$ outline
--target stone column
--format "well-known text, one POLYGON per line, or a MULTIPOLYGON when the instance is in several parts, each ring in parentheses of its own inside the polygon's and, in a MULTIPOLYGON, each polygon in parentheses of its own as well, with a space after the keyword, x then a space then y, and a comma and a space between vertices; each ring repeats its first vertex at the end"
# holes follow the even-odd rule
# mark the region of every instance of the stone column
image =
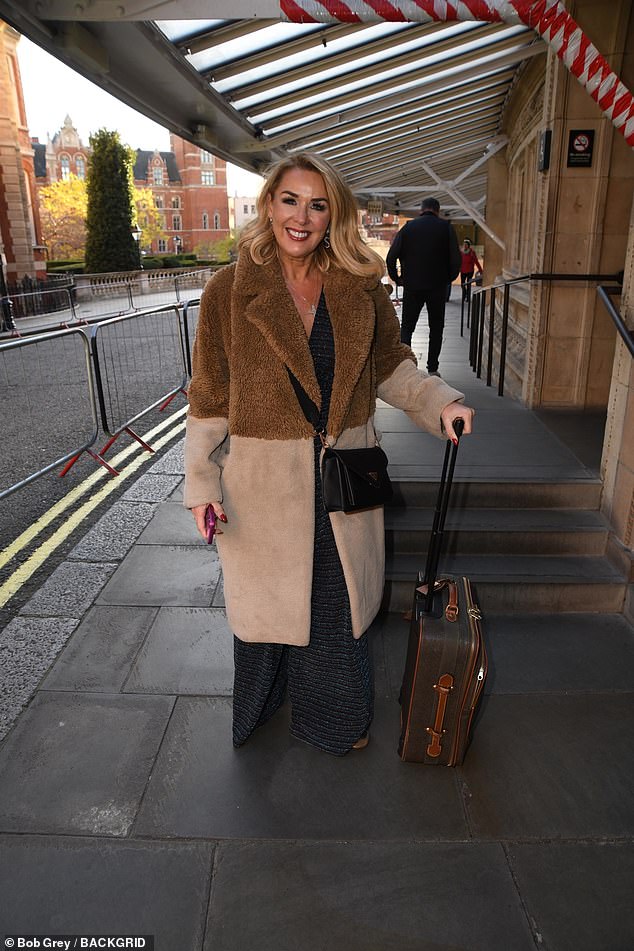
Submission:
MULTIPOLYGON (((550 53, 548 61, 544 115, 545 125, 552 129, 551 164, 547 179, 533 270, 554 273, 616 273, 624 267, 634 179, 634 154, 578 81, 550 53), (591 167, 567 167, 569 137, 571 130, 591 130, 594 134, 594 147, 591 167)), ((596 294, 596 284, 553 283, 532 296, 528 348, 540 358, 528 362, 524 396, 527 405, 577 409, 603 407, 607 404, 615 345, 615 330, 596 294)), ((610 5, 594 0, 578 0, 570 9, 584 30, 630 88, 634 79, 631 51, 634 45, 634 23, 631 0, 614 0, 610 5)))
MULTIPOLYGON (((612 541, 611 554, 634 581, 632 573, 634 541, 634 360, 619 336, 616 346, 610 392, 601 472, 604 485, 602 507, 604 513, 611 523, 616 536, 612 541)), ((626 270, 620 311, 629 329, 634 329, 634 210, 630 222, 626 270)), ((630 585, 629 613, 634 615, 634 596, 630 585)))

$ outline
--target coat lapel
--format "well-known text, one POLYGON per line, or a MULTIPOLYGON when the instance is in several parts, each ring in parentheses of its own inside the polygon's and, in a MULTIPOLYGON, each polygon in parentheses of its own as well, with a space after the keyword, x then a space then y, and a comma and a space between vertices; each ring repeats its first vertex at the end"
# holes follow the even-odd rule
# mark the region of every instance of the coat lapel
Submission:
MULTIPOLYGON (((324 290, 333 330, 335 346, 335 372, 331 397, 328 432, 337 438, 342 432, 346 415, 353 397, 355 388, 369 358, 375 335, 376 311, 370 289, 376 286, 378 280, 355 277, 333 266, 324 276, 324 290)), ((368 416, 372 408, 368 405, 368 416)))
POLYGON ((279 264, 276 259, 269 264, 257 265, 252 261, 249 254, 242 252, 237 266, 233 292, 241 298, 235 311, 240 313, 242 309, 246 318, 257 328, 280 360, 288 366, 317 407, 321 406, 321 396, 305 331, 302 322, 284 282, 279 264))

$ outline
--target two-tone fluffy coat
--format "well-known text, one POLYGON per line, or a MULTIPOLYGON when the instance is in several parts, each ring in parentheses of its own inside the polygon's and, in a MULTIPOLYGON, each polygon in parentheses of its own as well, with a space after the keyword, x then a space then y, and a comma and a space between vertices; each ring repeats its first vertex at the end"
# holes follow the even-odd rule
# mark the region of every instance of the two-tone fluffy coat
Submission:
MULTIPOLYGON (((314 528, 314 456, 312 431, 301 410, 287 373, 287 365, 319 407, 320 395, 306 334, 277 262, 259 266, 244 252, 237 263, 215 273, 203 292, 195 344, 185 451, 185 505, 189 507, 220 500, 229 519, 217 541, 222 564, 228 620, 233 631, 243 641, 284 643, 302 646, 309 642, 314 528)), ((412 350, 400 343, 398 320, 383 286, 375 279, 358 278, 333 266, 322 277, 335 343, 335 371, 327 430, 330 444, 346 449, 375 445, 373 420, 376 396, 407 412, 419 426, 441 436, 440 414, 445 406, 463 396, 442 381, 417 370, 412 350)), ((380 607, 384 581, 384 532, 382 507, 350 514, 331 513, 330 518, 349 593, 354 635, 359 637, 368 627, 380 607)))

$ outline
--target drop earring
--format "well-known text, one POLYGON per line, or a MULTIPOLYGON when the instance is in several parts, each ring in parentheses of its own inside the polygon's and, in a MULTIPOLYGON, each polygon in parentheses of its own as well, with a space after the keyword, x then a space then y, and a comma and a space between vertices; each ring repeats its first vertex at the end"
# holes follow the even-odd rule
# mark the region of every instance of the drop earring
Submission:
POLYGON ((330 238, 330 231, 328 227, 324 236, 323 240, 323 244, 326 249, 330 249, 331 245, 330 238))

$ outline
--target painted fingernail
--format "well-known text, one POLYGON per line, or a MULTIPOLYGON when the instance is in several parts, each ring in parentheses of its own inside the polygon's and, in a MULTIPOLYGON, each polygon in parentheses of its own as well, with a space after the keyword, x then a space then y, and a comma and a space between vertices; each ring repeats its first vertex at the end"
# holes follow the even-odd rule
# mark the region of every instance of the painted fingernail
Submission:
POLYGON ((219 518, 222 522, 227 523, 227 516, 223 513, 219 515, 219 518))
POLYGON ((452 441, 455 446, 459 445, 458 444, 458 439, 456 438, 452 438, 452 441))

